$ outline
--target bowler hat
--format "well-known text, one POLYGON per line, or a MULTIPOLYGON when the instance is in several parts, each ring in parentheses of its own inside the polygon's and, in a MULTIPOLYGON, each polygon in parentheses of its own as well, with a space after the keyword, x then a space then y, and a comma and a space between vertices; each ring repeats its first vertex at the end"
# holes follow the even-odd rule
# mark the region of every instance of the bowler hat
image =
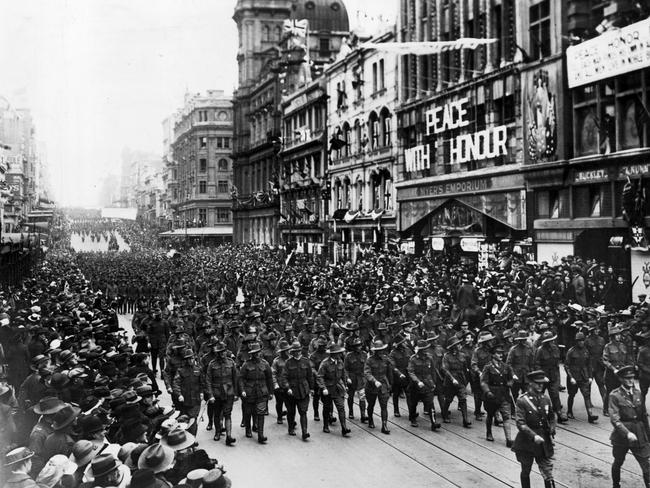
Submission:
POLYGON ((82 431, 84 435, 90 434, 98 432, 103 431, 105 428, 102 422, 98 416, 94 415, 89 415, 91 416, 86 416, 79 419, 78 424, 82 431))

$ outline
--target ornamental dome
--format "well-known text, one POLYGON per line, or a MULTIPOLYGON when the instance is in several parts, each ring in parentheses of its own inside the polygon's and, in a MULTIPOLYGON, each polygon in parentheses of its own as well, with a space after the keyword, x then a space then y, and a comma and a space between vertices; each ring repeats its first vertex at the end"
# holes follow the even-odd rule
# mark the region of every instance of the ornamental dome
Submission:
POLYGON ((348 14, 343 0, 296 0, 293 5, 293 11, 290 17, 296 20, 308 19, 309 25, 309 31, 349 32, 349 23, 348 14))

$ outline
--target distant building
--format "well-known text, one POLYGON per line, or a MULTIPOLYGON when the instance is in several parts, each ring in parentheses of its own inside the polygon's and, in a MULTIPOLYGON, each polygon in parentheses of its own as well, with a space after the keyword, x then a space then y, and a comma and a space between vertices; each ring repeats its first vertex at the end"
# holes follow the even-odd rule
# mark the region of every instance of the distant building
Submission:
POLYGON ((154 175, 162 171, 163 165, 161 157, 153 153, 125 148, 122 152, 122 166, 119 207, 128 208, 138 208, 138 215, 144 215, 150 210, 148 197, 145 182, 154 175))
POLYGON ((230 156, 232 151, 233 123, 232 100, 220 90, 209 90, 203 94, 186 95, 183 108, 175 115, 173 137, 170 145, 171 153, 166 154, 167 182, 173 230, 180 233, 195 234, 199 231, 185 231, 189 228, 207 229, 200 232, 202 236, 212 238, 213 242, 223 242, 232 240, 232 162, 230 156))

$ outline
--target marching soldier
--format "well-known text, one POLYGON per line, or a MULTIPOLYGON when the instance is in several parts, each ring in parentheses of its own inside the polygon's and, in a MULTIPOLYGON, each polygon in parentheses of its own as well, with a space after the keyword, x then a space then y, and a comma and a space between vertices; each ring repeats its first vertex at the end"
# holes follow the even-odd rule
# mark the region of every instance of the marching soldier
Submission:
POLYGON ((592 320, 587 322, 587 329, 589 333, 585 340, 585 346, 588 351, 590 360, 590 365, 594 380, 598 388, 603 404, 603 411, 607 412, 606 405, 607 391, 604 384, 605 366, 603 362, 603 352, 605 345, 605 339, 600 336, 596 321, 592 320))
POLYGON ((318 386, 321 387, 323 403, 323 432, 330 433, 329 427, 333 406, 336 406, 339 416, 342 434, 345 438, 350 432, 346 425, 344 396, 346 391, 347 377, 343 363, 342 356, 344 348, 337 344, 333 344, 327 351, 328 357, 322 361, 318 370, 317 379, 318 386))
POLYGON ((264 436, 264 416, 268 406, 268 402, 273 396, 273 381, 271 369, 268 363, 260 357, 261 347, 259 343, 254 342, 249 345, 249 350, 250 358, 243 363, 240 372, 239 384, 240 396, 244 405, 244 421, 246 432, 246 437, 252 438, 251 425, 251 418, 255 415, 257 419, 258 441, 261 444, 265 444, 268 438, 264 436))
POLYGON ((548 390, 555 411, 558 417, 558 422, 563 423, 567 421, 567 417, 564 413, 559 394, 560 382, 560 371, 559 367, 560 359, 560 353, 559 349, 555 343, 557 336, 553 332, 546 330, 540 339, 541 343, 535 353, 534 363, 536 368, 543 371, 549 379, 548 390))
POLYGON ((273 388, 275 400, 275 405, 277 417, 277 424, 283 424, 283 417, 286 413, 283 409, 286 398, 286 390, 280 386, 279 379, 281 374, 285 366, 286 361, 289 357, 287 352, 291 346, 285 339, 281 339, 277 347, 278 356, 273 361, 271 366, 273 382, 273 388))
POLYGON ((616 373, 622 385, 611 392, 609 398, 609 406, 610 420, 614 428, 610 438, 613 448, 614 461, 611 468, 613 487, 620 488, 620 474, 627 452, 631 451, 639 464, 643 474, 644 484, 646 488, 650 487, 650 444, 648 433, 650 429, 645 404, 642 400, 640 391, 634 387, 634 381, 635 371, 633 366, 623 366, 616 373))
MULTIPOLYGON (((316 348, 309 358, 311 363, 314 377, 316 377, 323 360, 327 358, 327 354, 326 350, 327 340, 323 337, 319 337, 316 341, 316 348)), ((319 404, 321 397, 321 389, 318 382, 314 390, 313 399, 312 404, 313 402, 314 421, 320 421, 319 410, 319 404)), ((328 420, 331 424, 332 419, 328 420)))
POLYGON ((650 383, 650 330, 636 336, 641 344, 637 355, 637 359, 636 363, 639 375, 639 385, 644 405, 650 383))
POLYGON ((589 353, 585 346, 585 336, 582 332, 578 332, 575 337, 576 345, 570 348, 565 357, 565 369, 567 377, 568 401, 568 406, 567 415, 570 420, 574 418, 573 410, 574 398, 579 390, 584 398, 585 406, 587 411, 589 423, 593 423, 599 418, 593 414, 593 407, 590 396, 593 376, 591 369, 591 362, 589 357, 589 353))
MULTIPOLYGON (((208 390, 207 373, 208 367, 213 360, 217 358, 216 347, 220 342, 215 338, 205 344, 205 349, 208 349, 203 354, 199 356, 199 362, 201 369, 201 375, 203 395, 206 400, 210 398, 208 390)), ((207 409, 208 423, 205 430, 210 431, 213 427, 213 421, 215 417, 214 410, 214 402, 207 402, 207 409)), ((217 431, 221 428, 220 424, 217 424, 217 431)))
POLYGON ((191 426, 187 430, 195 436, 198 428, 196 421, 200 410, 202 397, 201 388, 201 368, 196 364, 193 351, 190 349, 186 349, 183 355, 184 361, 180 368, 176 371, 173 382, 173 392, 177 399, 179 404, 181 413, 188 416, 191 422, 191 426))
POLYGON ((407 370, 410 380, 407 390, 407 395, 410 397, 408 402, 409 414, 409 420, 412 427, 418 427, 416 416, 417 404, 421 401, 424 405, 424 411, 427 412, 431 425, 431 430, 434 431, 442 426, 436 420, 435 413, 435 409, 433 404, 434 392, 436 388, 436 371, 432 357, 427 354, 427 350, 431 347, 431 344, 425 340, 419 340, 415 350, 415 354, 411 356, 408 362, 407 370))
POLYGON ((388 419, 388 414, 387 405, 393 382, 393 368, 386 356, 386 350, 388 345, 379 340, 375 340, 370 348, 372 353, 367 359, 364 366, 364 374, 366 382, 366 395, 368 403, 367 411, 368 413, 368 427, 374 428, 373 412, 375 403, 378 398, 380 407, 382 425, 381 432, 388 435, 390 432, 387 425, 388 419))
POLYGON ((505 351, 503 345, 498 345, 492 350, 490 362, 485 365, 480 377, 481 387, 484 395, 485 405, 487 414, 486 423, 486 439, 489 441, 494 441, 492 433, 492 425, 497 413, 500 412, 503 420, 503 426, 507 447, 512 447, 510 419, 511 403, 511 394, 510 390, 513 380, 513 372, 511 367, 503 362, 503 356, 505 351))
POLYGON ((604 346, 602 358, 605 369, 604 381, 606 390, 606 394, 603 403, 603 414, 608 417, 608 402, 609 394, 621 384, 616 374, 617 370, 629 364, 629 352, 627 346, 621 341, 622 325, 618 324, 608 330, 610 341, 604 346))
POLYGON ((224 421, 226 434, 226 445, 230 446, 237 441, 232 435, 232 424, 231 415, 237 389, 237 369, 235 363, 229 356, 229 352, 224 343, 218 342, 214 348, 215 358, 208 364, 206 378, 206 386, 208 394, 208 406, 212 405, 214 418, 215 430, 214 440, 219 441, 221 434, 221 422, 224 421))
POLYGON ((351 351, 346 354, 344 362, 344 366, 348 377, 348 418, 354 419, 354 415, 353 411, 355 394, 358 396, 361 421, 363 423, 367 422, 366 411, 366 403, 365 384, 364 367, 367 357, 367 353, 361 349, 362 341, 360 337, 356 337, 351 344, 351 351))
POLYGON ((472 354, 470 363, 471 375, 470 383, 474 399, 475 409, 475 418, 480 421, 483 416, 482 410, 481 412, 483 395, 481 377, 482 372, 491 359, 490 342, 495 338, 491 333, 486 331, 479 334, 477 345, 472 354))
MULTIPOLYGON (((392 349, 389 354, 389 359, 393 367, 393 378, 392 393, 394 413, 394 417, 401 417, 399 406, 400 395, 406 392, 409 382, 408 372, 407 370, 410 357, 413 355, 413 352, 407 344, 405 335, 398 335, 394 340, 392 349)), ((408 406, 408 395, 407 397, 407 408, 408 406)))
POLYGON ((534 358, 534 353, 532 349, 528 344, 528 334, 525 330, 520 330, 514 339, 515 343, 510 349, 507 356, 506 364, 512 368, 513 372, 513 383, 511 389, 512 397, 517 398, 519 394, 527 391, 527 374, 533 370, 534 358))
POLYGON ((522 488, 530 488, 530 474, 533 462, 536 462, 544 479, 545 488, 555 488, 553 477, 553 444, 552 439, 555 435, 555 414, 549 397, 543 393, 549 379, 542 370, 531 371, 527 376, 528 382, 528 391, 516 400, 516 423, 518 430, 512 449, 521 465, 520 479, 522 488))
POLYGON ((452 339, 448 345, 442 363, 442 370, 444 375, 445 405, 443 413, 443 422, 450 423, 450 418, 449 408, 454 398, 457 396, 463 419, 463 427, 468 428, 472 425, 468 419, 466 393, 466 388, 468 381, 468 373, 467 360, 465 356, 460 350, 462 341, 459 339, 452 339))
POLYGON ((286 361, 285 366, 280 375, 279 381, 282 388, 286 391, 288 431, 289 435, 294 436, 296 424, 295 420, 296 408, 298 411, 303 441, 307 440, 310 436, 308 430, 307 409, 308 411, 310 391, 314 389, 314 379, 310 361, 305 357, 301 356, 303 347, 297 340, 291 346, 289 350, 290 357, 286 361))

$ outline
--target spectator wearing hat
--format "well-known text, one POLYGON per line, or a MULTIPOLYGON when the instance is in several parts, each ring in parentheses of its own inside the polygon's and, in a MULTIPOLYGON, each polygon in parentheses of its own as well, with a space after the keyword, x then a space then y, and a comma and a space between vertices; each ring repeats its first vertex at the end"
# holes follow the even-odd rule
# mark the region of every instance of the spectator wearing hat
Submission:
POLYGON ((123 465, 111 454, 105 454, 103 453, 98 455, 92 460, 85 473, 84 477, 84 481, 79 488, 102 488, 111 487, 124 488, 128 486, 131 478, 130 470, 123 465))
POLYGON ((202 488, 231 488, 232 484, 230 479, 224 475, 223 469, 215 468, 208 471, 204 476, 202 482, 202 488))
POLYGON ((286 397, 286 391, 280 386, 279 379, 288 357, 288 351, 291 347, 291 343, 284 339, 279 341, 277 348, 277 356, 273 361, 271 365, 273 384, 273 389, 275 400, 275 406, 278 424, 283 424, 283 416, 287 414, 284 409, 286 397))
POLYGON ((298 411, 303 442, 310 437, 308 430, 307 409, 308 411, 310 393, 314 388, 315 383, 313 373, 309 359, 302 356, 302 346, 299 341, 294 341, 289 350, 289 357, 286 361, 285 366, 280 375, 279 379, 279 383, 286 392, 287 408, 288 433, 292 436, 296 435, 296 424, 295 420, 296 410, 298 411))
MULTIPOLYGON (((409 359, 412 355, 413 351, 407 343, 406 336, 402 334, 398 334, 393 341, 393 346, 389 353, 388 357, 393 369, 393 376, 392 395, 394 414, 395 417, 401 417, 399 406, 399 402, 401 394, 406 394, 409 383, 408 370, 407 372, 409 359)), ((407 408, 408 406, 408 398, 407 400, 407 408)))
POLYGON ((356 336, 350 344, 349 352, 345 353, 344 366, 348 379, 347 391, 348 395, 348 418, 354 419, 354 402, 356 396, 359 401, 360 416, 362 424, 367 422, 366 403, 365 385, 364 366, 367 358, 367 354, 362 348, 362 339, 356 336))
MULTIPOLYGON (((30 367, 32 371, 23 382, 20 386, 17 398, 19 406, 25 410, 38 403, 39 400, 47 395, 47 387, 45 383, 46 376, 52 373, 48 368, 50 364, 49 358, 41 354, 33 357, 30 367)), ((37 421, 33 416, 33 424, 37 421)))
POLYGON ((68 486, 74 479, 74 475, 77 469, 77 465, 64 455, 56 455, 51 458, 48 461, 39 473, 36 479, 36 483, 42 488, 51 488, 68 486))
POLYGON ((43 457, 48 459, 57 454, 61 454, 69 456, 72 450, 74 444, 73 429, 76 420, 80 413, 80 409, 69 404, 65 404, 53 417, 52 427, 53 431, 45 440, 43 448, 43 457))
POLYGON ((172 485, 165 479, 165 474, 173 465, 175 457, 175 451, 166 445, 158 444, 153 444, 145 449, 139 456, 137 466, 139 470, 149 470, 153 473, 154 477, 158 482, 157 486, 169 487, 172 485))
POLYGON ((73 487, 79 486, 82 482, 85 471, 92 460, 98 453, 93 443, 87 440, 79 440, 73 445, 72 452, 69 457, 69 458, 77 467, 73 476, 74 480, 72 484, 73 487))
POLYGON ((323 406, 323 432, 330 433, 329 426, 331 422, 333 407, 335 406, 338 412, 343 436, 347 436, 350 432, 346 425, 345 410, 345 397, 347 381, 347 375, 344 365, 342 356, 344 352, 343 346, 333 343, 327 351, 328 355, 321 363, 317 373, 316 381, 322 392, 323 406))
MULTIPOLYGON (((327 341, 326 336, 322 335, 316 339, 314 351, 310 354, 309 358, 314 378, 315 378, 322 362, 327 358, 326 345, 327 347, 327 341)), ((314 419, 314 421, 320 421, 319 408, 319 404, 322 397, 321 393, 321 389, 316 380, 316 384, 312 400, 312 404, 314 419)))
POLYGON ((4 467, 7 474, 3 486, 6 488, 40 488, 34 480, 30 477, 30 473, 32 466, 32 462, 33 452, 25 447, 19 447, 8 452, 4 457, 4 467))
POLYGON ((176 372, 173 382, 173 392, 177 399, 179 404, 181 413, 188 416, 191 420, 192 424, 189 430, 192 434, 196 434, 197 427, 196 420, 200 411, 202 390, 201 385, 201 370, 195 359, 192 349, 186 349, 183 355, 184 360, 181 366, 176 372))
POLYGON ((231 417, 234 400, 237 391, 238 379, 238 373, 235 363, 229 356, 229 352, 224 342, 218 342, 214 348, 215 358, 208 364, 206 372, 206 388, 208 396, 208 406, 212 406, 213 419, 209 419, 209 422, 214 422, 215 428, 214 440, 220 440, 221 432, 221 423, 224 422, 226 434, 226 445, 230 446, 236 441, 232 434, 232 421, 231 417))
POLYGON ((442 413, 444 422, 449 424, 450 420, 449 408, 454 398, 457 397, 459 406, 463 419, 463 426, 468 429, 471 425, 471 421, 469 421, 467 411, 466 388, 468 381, 469 372, 467 359, 461 351, 461 339, 451 339, 447 347, 447 351, 444 355, 441 369, 444 376, 445 405, 442 413))
POLYGON ((609 328, 608 332, 609 336, 609 342, 604 346, 602 356, 603 363, 605 367, 604 383, 605 383, 606 394, 603 400, 603 414, 608 417, 608 403, 609 393, 621 385, 618 377, 615 372, 624 366, 632 364, 632 352, 628 350, 627 346, 622 340, 623 324, 617 324, 609 328))
POLYGON ((514 338, 514 344, 507 353, 506 364, 513 370, 513 381, 511 389, 512 397, 514 399, 518 398, 519 394, 527 392, 527 376, 529 372, 533 370, 534 364, 534 354, 533 350, 528 344, 529 334, 524 330, 519 330, 514 338))
POLYGON ((583 332, 578 332, 575 337, 576 344, 567 351, 564 365, 567 377, 568 400, 567 403, 567 415, 570 420, 574 418, 573 410, 574 398, 579 390, 582 394, 588 416, 589 423, 594 423, 598 418, 593 412, 593 406, 591 400, 591 385, 593 378, 589 353, 585 346, 585 336, 583 332))
POLYGON ((530 488, 530 474, 533 462, 537 463, 546 487, 554 487, 553 474, 553 439, 556 430, 555 415, 550 398, 543 393, 549 381, 543 370, 534 370, 527 375, 528 385, 528 390, 517 399, 515 408, 516 414, 516 423, 518 431, 512 448, 521 466, 520 482, 523 488, 530 488))
POLYGON ((548 388, 550 398, 558 418, 558 422, 563 423, 567 421, 567 417, 564 413, 559 393, 560 391, 560 352, 555 342, 557 336, 547 329, 542 335, 540 339, 540 345, 535 352, 534 363, 534 367, 538 370, 542 370, 549 379, 548 388))
POLYGON ((379 400, 381 420, 382 423, 381 432, 385 434, 389 434, 388 423, 388 411, 387 404, 393 384, 393 368, 387 356, 387 351, 388 345, 379 340, 375 340, 370 348, 371 354, 367 359, 364 366, 364 375, 366 382, 366 396, 368 404, 367 410, 368 414, 368 428, 374 428, 373 412, 376 401, 379 400))
POLYGON ((239 383, 239 392, 242 399, 244 410, 244 421, 246 432, 246 437, 252 437, 251 428, 251 421, 253 416, 257 418, 258 442, 262 444, 267 443, 267 438, 264 434, 264 416, 268 406, 268 400, 273 397, 273 379, 270 365, 260 356, 261 346, 259 343, 255 342, 249 345, 249 350, 250 358, 243 363, 240 370, 239 383))
POLYGON ((406 389, 409 418, 412 427, 418 427, 416 412, 418 403, 422 402, 431 424, 431 430, 434 431, 442 426, 437 421, 435 414, 435 409, 433 403, 434 393, 436 386, 436 369, 433 357, 426 353, 431 347, 431 343, 426 340, 422 339, 417 342, 414 354, 408 359, 407 371, 410 381, 406 389))
POLYGON ((501 414, 506 442, 506 447, 512 447, 511 428, 510 422, 511 404, 511 395, 510 391, 513 381, 513 371, 511 367, 502 360, 506 349, 501 345, 496 345, 491 351, 490 360, 484 367, 480 376, 480 382, 485 402, 485 406, 487 414, 486 423, 486 440, 491 441, 495 441, 492 432, 492 425, 495 419, 497 412, 501 414))
POLYGON ((38 474, 48 459, 44 457, 44 447, 45 441, 49 435, 53 433, 52 424, 54 415, 64 407, 66 404, 56 397, 44 397, 33 408, 34 413, 40 416, 38 422, 33 428, 30 434, 28 447, 34 454, 32 461, 32 470, 33 474, 38 474))
POLYGON ((133 471, 129 488, 170 488, 171 486, 169 483, 157 477, 151 469, 146 468, 144 469, 138 469, 133 471))
POLYGON ((613 488, 621 488, 621 469, 628 451, 631 451, 641 468, 645 486, 650 488, 650 442, 648 435, 650 429, 645 405, 642 400, 641 393, 634 385, 635 370, 633 366, 623 366, 616 372, 621 385, 610 393, 609 402, 610 421, 614 429, 610 437, 613 448, 614 461, 611 469, 613 488))

